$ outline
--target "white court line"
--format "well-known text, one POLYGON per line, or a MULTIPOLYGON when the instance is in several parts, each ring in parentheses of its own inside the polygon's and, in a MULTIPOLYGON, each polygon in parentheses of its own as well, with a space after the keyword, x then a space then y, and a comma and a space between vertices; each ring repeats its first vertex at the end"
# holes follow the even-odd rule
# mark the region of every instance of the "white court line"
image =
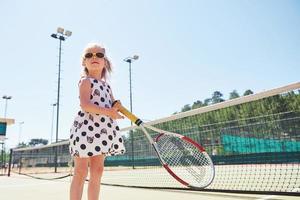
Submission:
POLYGON ((257 199, 258 200, 265 200, 270 199, 277 196, 272 195, 269 195, 269 196, 262 197, 257 199))
POLYGON ((31 183, 27 184, 22 184, 8 185, 4 185, 0 186, 0 190, 2 188, 12 188, 17 187, 32 186, 44 185, 49 184, 57 184, 57 182, 48 182, 44 183, 33 183, 29 184, 31 183))

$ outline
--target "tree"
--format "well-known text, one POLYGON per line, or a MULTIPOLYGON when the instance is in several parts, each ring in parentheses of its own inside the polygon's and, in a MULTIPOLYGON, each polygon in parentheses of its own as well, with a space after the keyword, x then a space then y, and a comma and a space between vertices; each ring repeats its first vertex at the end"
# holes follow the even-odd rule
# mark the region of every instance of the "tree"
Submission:
POLYGON ((203 106, 204 106, 203 102, 199 100, 197 100, 197 101, 193 103, 192 108, 193 109, 199 108, 203 106))
POLYGON ((29 145, 23 142, 22 142, 18 144, 17 147, 18 148, 28 147, 29 145))
POLYGON ((204 101, 204 106, 206 106, 210 104, 211 104, 212 100, 211 98, 206 98, 204 101))
POLYGON ((215 91, 212 95, 211 101, 212 99, 212 104, 219 103, 219 102, 223 102, 225 100, 223 99, 222 98, 223 94, 219 91, 215 91))
POLYGON ((45 145, 49 144, 48 143, 48 140, 44 139, 31 139, 31 141, 29 143, 30 146, 35 146, 40 144, 45 145))
POLYGON ((186 104, 181 110, 181 112, 185 112, 186 111, 191 110, 191 106, 188 104, 186 104))
POLYGON ((238 90, 234 90, 230 93, 229 98, 230 99, 232 99, 240 97, 237 91, 238 90))
POLYGON ((249 89, 245 91, 243 95, 244 96, 250 95, 253 94, 253 91, 249 89))

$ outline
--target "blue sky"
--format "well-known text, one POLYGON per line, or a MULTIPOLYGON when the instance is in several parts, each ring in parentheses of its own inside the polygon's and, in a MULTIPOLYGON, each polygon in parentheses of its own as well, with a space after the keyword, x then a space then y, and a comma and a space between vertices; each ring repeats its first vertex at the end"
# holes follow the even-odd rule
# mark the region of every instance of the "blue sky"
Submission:
MULTIPOLYGON (((75 1, 1 0, 0 5, 1 41, 0 52, 1 64, 0 95, 10 95, 14 98, 8 102, 7 117, 16 119, 16 124, 8 127, 6 147, 14 147, 18 142, 19 133, 21 132, 21 141, 27 142, 32 138, 40 138, 51 139, 52 103, 56 102, 58 63, 58 41, 49 36, 60 26, 72 31, 73 35, 63 43, 59 138, 63 139, 68 138, 72 121, 79 108, 77 83, 81 73, 80 56, 83 49, 88 42, 96 41, 104 44, 114 66, 114 72, 109 81, 113 88, 114 96, 129 108, 129 81, 128 64, 123 61, 125 57, 137 54, 141 57, 132 65, 133 109, 136 114, 146 121, 165 117, 181 109, 186 104, 210 97, 215 90, 223 92, 225 99, 234 88, 241 94, 247 89, 257 92, 285 85, 299 81, 300 67, 300 2, 289 0, 214 0, 210 1, 196 0, 179 1, 163 0, 105 0, 75 1), (24 121, 21 130, 19 123, 24 121)), ((0 117, 4 114, 5 101, 0 98, 0 117)), ((129 126, 129 121, 119 121, 122 127, 129 126)))

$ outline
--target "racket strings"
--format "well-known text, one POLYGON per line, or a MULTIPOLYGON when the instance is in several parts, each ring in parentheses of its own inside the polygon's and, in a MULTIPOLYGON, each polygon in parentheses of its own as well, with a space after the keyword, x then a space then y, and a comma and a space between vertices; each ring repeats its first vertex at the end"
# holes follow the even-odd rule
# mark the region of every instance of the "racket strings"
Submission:
POLYGON ((157 142, 158 149, 161 155, 163 160, 167 163, 169 167, 178 177, 192 185, 194 185, 197 187, 204 187, 211 181, 213 177, 212 166, 213 165, 209 157, 206 152, 202 152, 195 146, 191 143, 180 138, 169 135, 163 134, 165 135, 161 136, 157 142))

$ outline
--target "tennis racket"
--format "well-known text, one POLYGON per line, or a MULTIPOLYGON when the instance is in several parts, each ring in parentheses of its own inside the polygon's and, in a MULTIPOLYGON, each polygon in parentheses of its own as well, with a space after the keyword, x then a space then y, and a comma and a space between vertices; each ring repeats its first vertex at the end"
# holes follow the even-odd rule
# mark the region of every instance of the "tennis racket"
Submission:
POLYGON ((142 129, 143 132, 153 147, 162 165, 170 175, 174 178, 179 182, 184 185, 191 188, 202 189, 210 185, 214 178, 215 172, 213 163, 210 157, 202 146, 196 142, 189 138, 185 136, 167 131, 161 130, 150 125, 144 123, 141 119, 137 117, 121 105, 120 101, 115 101, 112 105, 117 107, 119 111, 123 114, 130 120, 142 129), (147 131, 146 128, 158 133, 154 140, 147 131))

